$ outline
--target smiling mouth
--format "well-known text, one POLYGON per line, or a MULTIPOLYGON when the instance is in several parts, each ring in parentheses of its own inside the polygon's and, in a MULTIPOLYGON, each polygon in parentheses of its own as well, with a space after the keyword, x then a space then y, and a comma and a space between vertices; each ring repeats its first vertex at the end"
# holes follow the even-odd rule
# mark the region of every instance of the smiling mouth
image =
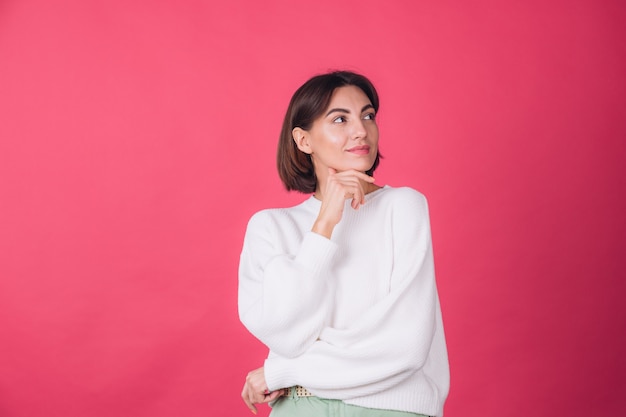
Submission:
POLYGON ((364 146, 358 146, 348 149, 348 152, 353 153, 359 155, 365 155, 369 153, 370 149, 370 147, 366 145, 362 145, 364 146))

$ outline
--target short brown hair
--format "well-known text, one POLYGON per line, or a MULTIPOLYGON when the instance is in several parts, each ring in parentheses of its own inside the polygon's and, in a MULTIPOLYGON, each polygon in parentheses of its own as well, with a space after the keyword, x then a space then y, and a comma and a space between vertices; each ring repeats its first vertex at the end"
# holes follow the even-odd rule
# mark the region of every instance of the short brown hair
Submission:
MULTIPOLYGON (((294 190, 304 193, 312 193, 316 191, 317 180, 310 155, 300 151, 292 137, 292 130, 297 127, 308 131, 316 119, 321 116, 328 106, 335 90, 340 87, 347 86, 355 86, 361 89, 369 99, 376 112, 378 112, 379 102, 377 91, 371 82, 365 77, 359 74, 347 71, 335 71, 329 73, 315 76, 310 79, 295 92, 290 101, 283 123, 279 140, 277 156, 277 166, 280 177, 287 190, 294 190)), ((372 166, 366 173, 371 176, 381 160, 378 152, 372 166)))

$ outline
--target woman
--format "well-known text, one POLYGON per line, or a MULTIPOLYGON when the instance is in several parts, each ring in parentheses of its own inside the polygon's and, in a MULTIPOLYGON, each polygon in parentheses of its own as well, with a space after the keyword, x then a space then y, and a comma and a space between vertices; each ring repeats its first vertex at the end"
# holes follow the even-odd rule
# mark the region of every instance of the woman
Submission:
POLYGON ((449 387, 449 369, 440 308, 435 281, 427 203, 423 195, 413 189, 376 185, 372 175, 379 162, 376 116, 379 106, 378 95, 370 81, 359 74, 342 71, 313 77, 297 90, 291 100, 283 124, 278 151, 278 171, 286 188, 314 195, 295 207, 260 211, 250 218, 241 255, 239 277, 239 314, 244 325, 271 350, 264 366, 249 373, 241 395, 248 406, 256 414, 255 404, 272 402, 272 416, 441 416, 449 387))

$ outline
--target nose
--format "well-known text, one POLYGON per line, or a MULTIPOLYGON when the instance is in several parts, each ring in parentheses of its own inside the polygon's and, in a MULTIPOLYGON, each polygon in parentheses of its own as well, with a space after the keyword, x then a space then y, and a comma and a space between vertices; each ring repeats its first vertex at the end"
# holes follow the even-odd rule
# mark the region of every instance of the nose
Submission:
POLYGON ((352 136, 353 139, 359 139, 366 138, 367 136, 367 131, 363 122, 360 118, 356 118, 353 123, 352 136))

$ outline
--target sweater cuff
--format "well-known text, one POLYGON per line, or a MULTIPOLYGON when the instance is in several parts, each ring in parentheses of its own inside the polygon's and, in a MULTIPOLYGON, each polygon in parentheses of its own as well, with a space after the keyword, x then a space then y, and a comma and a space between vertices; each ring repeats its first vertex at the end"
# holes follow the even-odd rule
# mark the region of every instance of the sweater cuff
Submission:
POLYGON ((279 357, 268 357, 264 363, 264 374, 267 386, 270 391, 274 391, 278 389, 287 388, 296 385, 296 379, 293 364, 289 365, 290 360, 279 357))
POLYGON ((337 249, 337 244, 324 236, 310 231, 305 234, 300 248, 295 258, 296 262, 302 265, 308 270, 313 271, 314 275, 319 274, 329 263, 337 249))

